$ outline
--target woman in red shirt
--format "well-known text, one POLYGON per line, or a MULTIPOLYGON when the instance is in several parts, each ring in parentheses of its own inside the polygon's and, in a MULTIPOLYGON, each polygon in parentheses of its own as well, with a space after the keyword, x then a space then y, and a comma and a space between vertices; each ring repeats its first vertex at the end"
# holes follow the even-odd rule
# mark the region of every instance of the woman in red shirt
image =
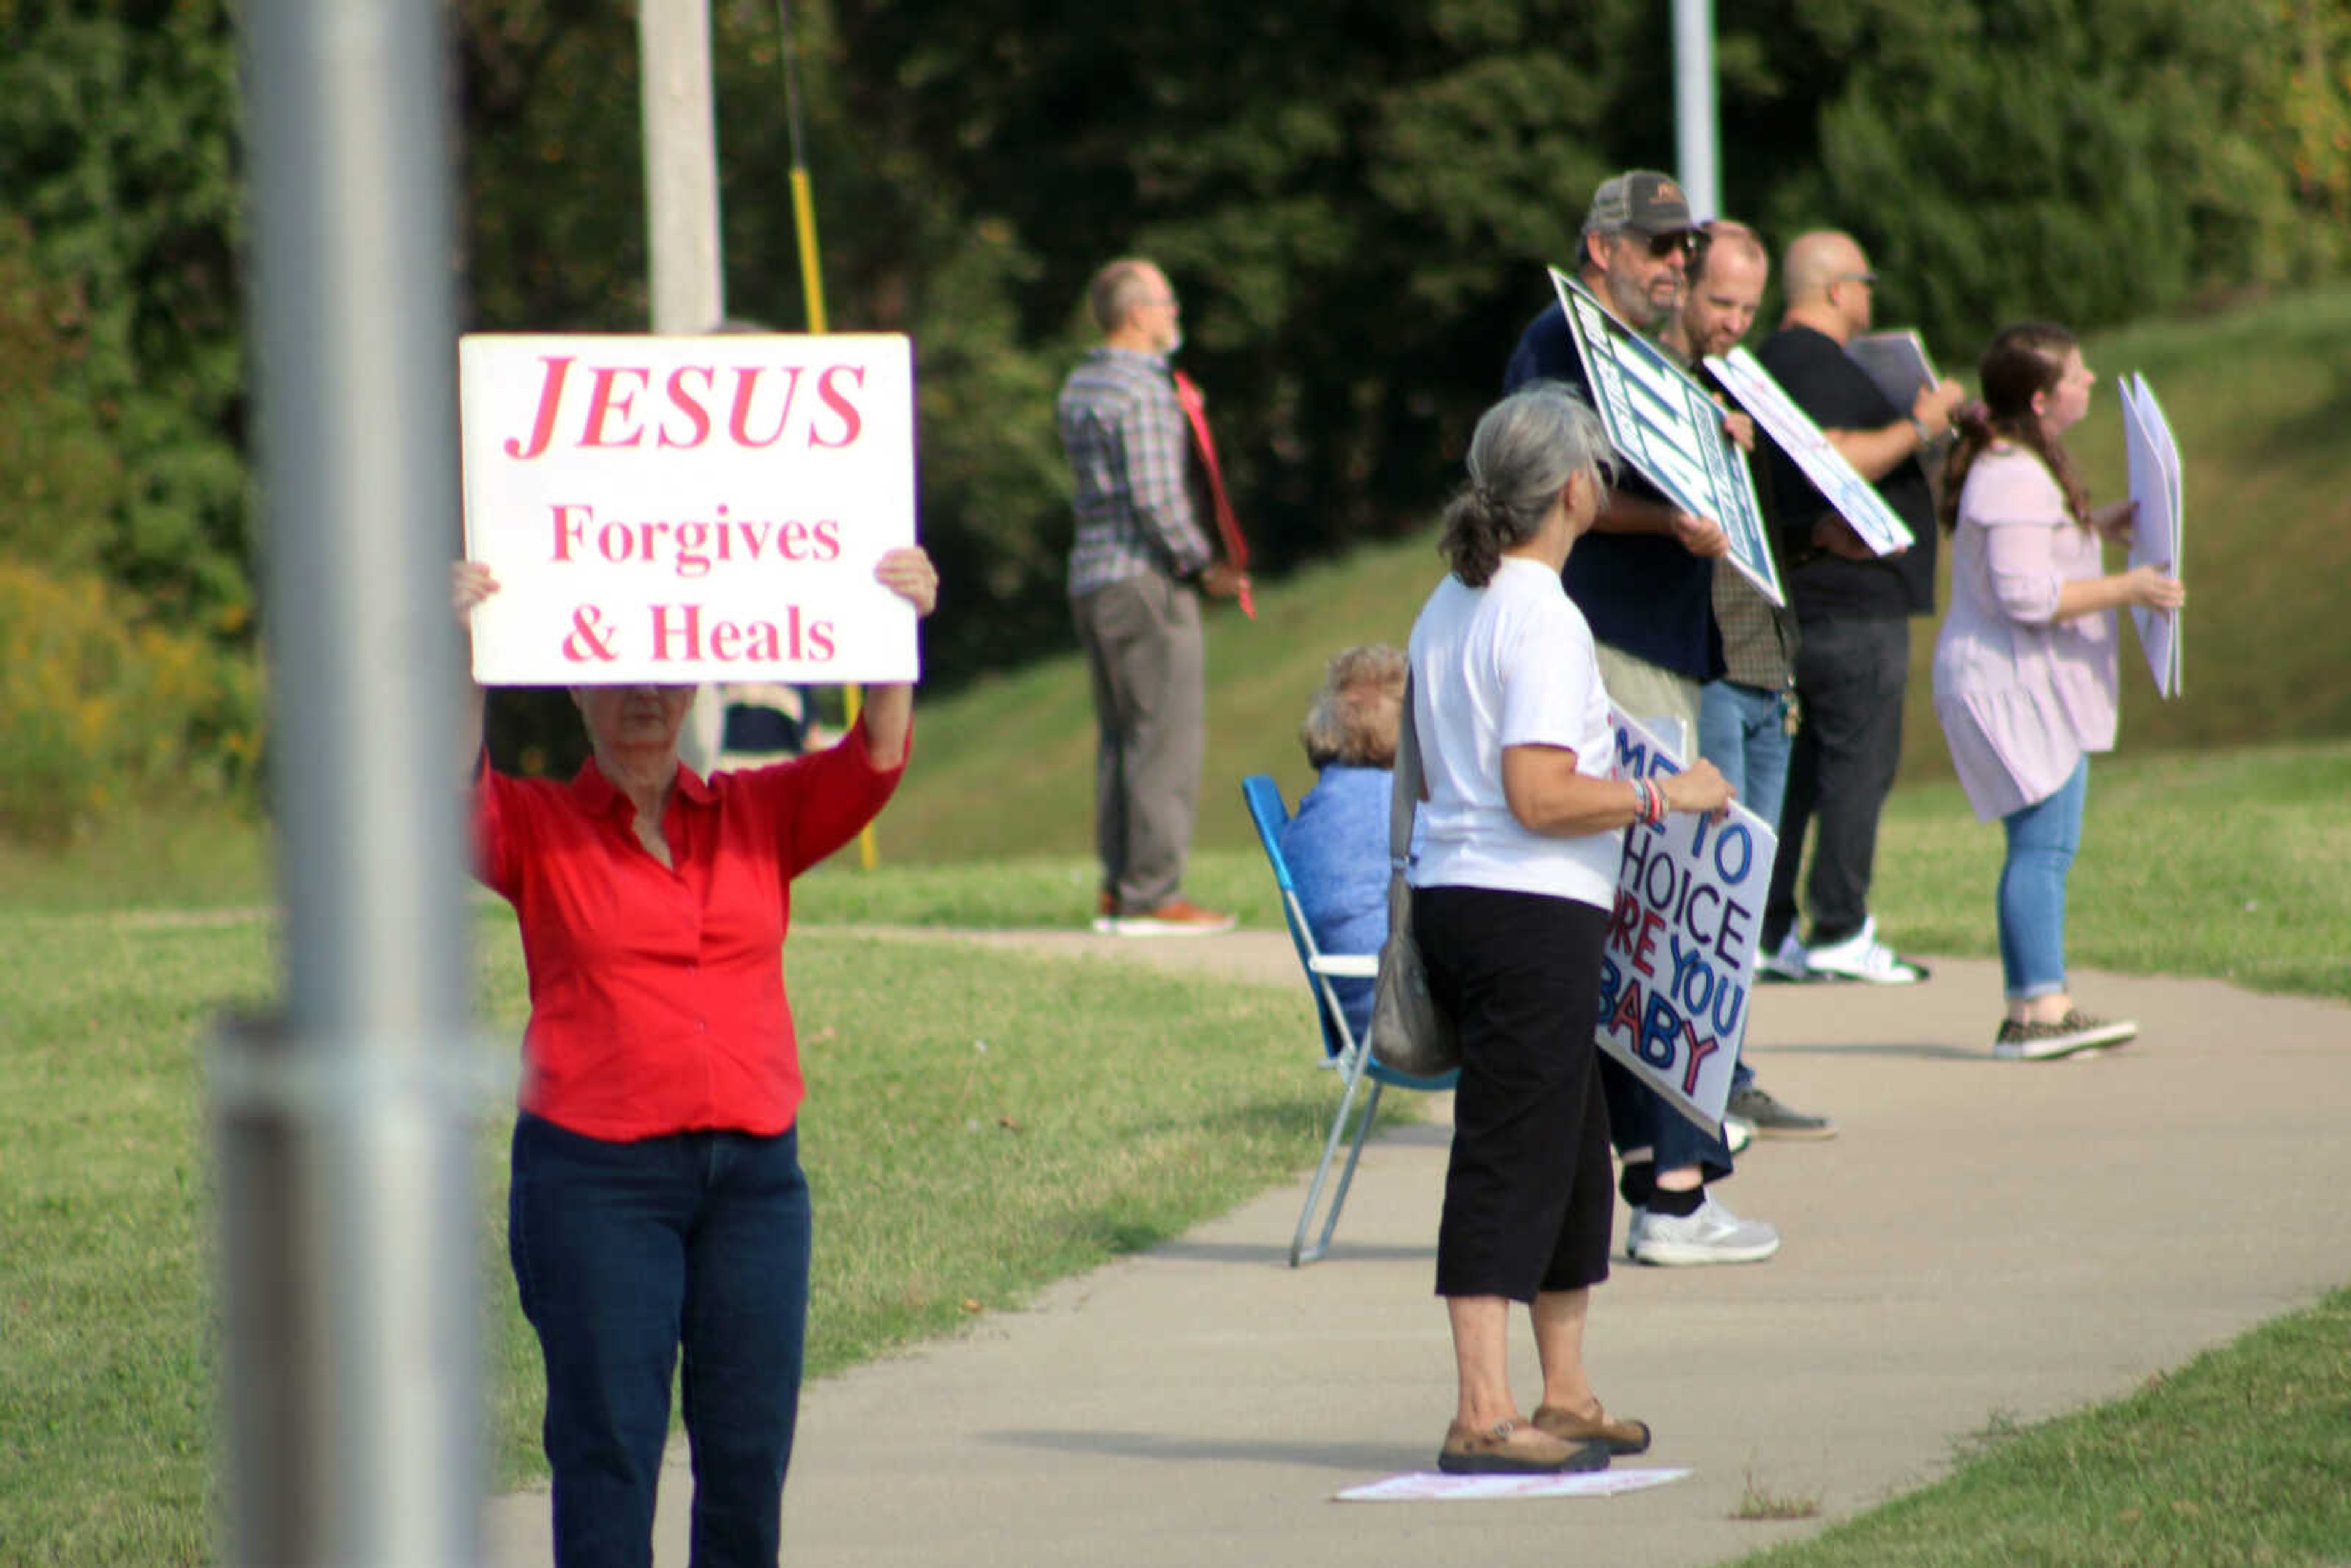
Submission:
MULTIPOLYGON (((781 1495, 796 1418, 808 1292, 810 1212, 795 1138, 802 1082, 781 967, 792 877, 844 845, 882 810, 904 769, 911 729, 912 685, 871 686, 860 722, 835 747, 770 767, 702 779, 680 764, 675 746, 695 687, 647 685, 574 687, 594 754, 569 782, 508 777, 475 760, 471 822, 477 875, 517 910, 532 1001, 512 1159, 508 1245, 523 1308, 540 1340, 548 1379, 546 1424, 558 1564, 648 1564, 673 1374, 683 1351, 683 1410, 694 1462, 693 1562, 700 1568, 778 1562, 781 1495)), ((884 554, 875 577, 927 615, 938 581, 926 553, 909 548, 884 554)), ((460 623, 498 586, 485 567, 460 561, 452 577, 460 623)), ((470 735, 479 759, 481 693, 475 691, 470 735)))

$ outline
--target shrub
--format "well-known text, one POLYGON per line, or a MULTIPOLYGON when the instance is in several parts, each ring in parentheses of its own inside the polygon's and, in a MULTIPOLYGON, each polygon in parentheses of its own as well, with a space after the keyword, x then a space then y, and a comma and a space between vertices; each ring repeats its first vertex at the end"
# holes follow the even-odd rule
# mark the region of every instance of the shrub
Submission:
POLYGON ((175 797, 231 798, 248 794, 259 772, 262 740, 260 671, 250 654, 218 648, 201 635, 166 630, 143 619, 141 605, 92 575, 55 573, 0 558, 0 834, 34 843, 61 839, 102 812, 170 791, 175 797))

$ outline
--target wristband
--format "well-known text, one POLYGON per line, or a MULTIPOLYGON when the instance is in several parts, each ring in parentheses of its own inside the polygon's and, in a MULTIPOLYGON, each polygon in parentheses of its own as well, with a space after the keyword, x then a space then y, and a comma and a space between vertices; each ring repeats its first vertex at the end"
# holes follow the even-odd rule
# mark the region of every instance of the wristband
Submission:
POLYGON ((1914 413, 1907 416, 1908 422, 1917 433, 1921 447, 1931 444, 1934 437, 1925 421, 1914 413))

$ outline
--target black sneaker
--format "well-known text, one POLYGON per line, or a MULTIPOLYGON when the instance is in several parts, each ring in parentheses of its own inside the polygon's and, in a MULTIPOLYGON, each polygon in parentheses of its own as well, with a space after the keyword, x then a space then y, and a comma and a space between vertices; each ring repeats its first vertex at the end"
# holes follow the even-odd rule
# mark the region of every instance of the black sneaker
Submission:
POLYGON ((1836 1127, 1829 1117, 1805 1114, 1785 1105, 1757 1083, 1732 1090, 1726 1107, 1727 1113, 1750 1123, 1759 1136, 1791 1139, 1821 1140, 1836 1136, 1836 1127))

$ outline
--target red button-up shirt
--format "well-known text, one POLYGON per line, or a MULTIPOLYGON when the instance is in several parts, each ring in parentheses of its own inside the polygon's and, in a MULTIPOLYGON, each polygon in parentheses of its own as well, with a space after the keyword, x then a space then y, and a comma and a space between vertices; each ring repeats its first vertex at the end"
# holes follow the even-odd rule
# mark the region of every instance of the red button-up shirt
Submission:
POLYGON ((792 877, 842 846, 881 810, 904 771, 872 766, 862 724, 833 748, 768 768, 703 779, 681 765, 662 828, 674 864, 664 868, 635 838, 633 803, 590 761, 569 784, 482 772, 474 794, 473 828, 477 876, 515 907, 519 922, 532 1009, 524 1043, 523 1109, 583 1135, 624 1142, 692 1130, 726 1129, 772 1136, 792 1126, 804 1092, 781 964, 792 877))

